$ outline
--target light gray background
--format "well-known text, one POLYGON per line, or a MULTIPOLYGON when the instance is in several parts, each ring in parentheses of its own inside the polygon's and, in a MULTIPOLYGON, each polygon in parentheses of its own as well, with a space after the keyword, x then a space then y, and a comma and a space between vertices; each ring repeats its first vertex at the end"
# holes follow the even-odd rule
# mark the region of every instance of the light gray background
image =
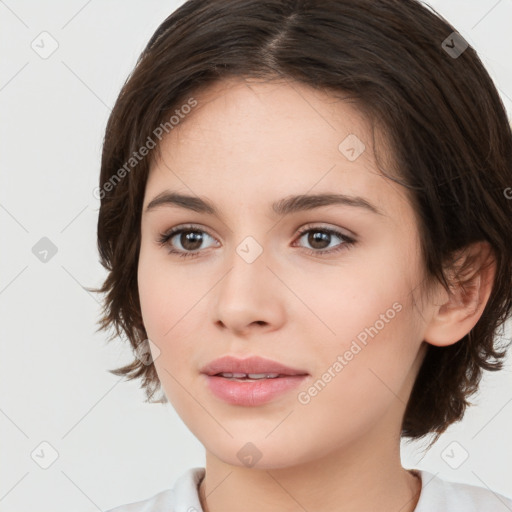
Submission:
MULTIPOLYGON (((96 251, 96 225, 99 203, 91 191, 97 186, 102 138, 109 112, 124 81, 153 31, 181 2, 164 1, 90 0, 32 2, 10 0, 0 1, 0 104, 1 110, 0 157, 1 161, 0 216, 2 235, 0 287, 1 343, 0 431, 1 435, 0 512, 95 511, 146 498, 167 487, 188 467, 204 465, 203 448, 169 406, 144 404, 139 383, 128 383, 106 371, 131 360, 131 353, 119 342, 106 343, 106 334, 94 333, 100 310, 97 296, 88 293, 81 286, 99 286, 105 276, 96 251), (50 238, 58 252, 44 264, 31 251, 42 237, 50 238), (46 30, 58 44, 58 49, 45 60, 31 48, 32 42, 50 48, 51 40, 39 34, 46 30), (39 444, 46 440, 60 456, 47 470, 39 466, 50 461, 52 449, 39 444)), ((512 473, 510 467, 512 451, 512 371, 510 358, 505 372, 485 375, 477 406, 469 410, 463 422, 451 428, 424 458, 419 444, 404 445, 403 465, 426 469, 448 479, 486 486, 512 497, 512 473), (456 470, 444 461, 461 458, 462 446, 470 457, 456 470)), ((429 3, 449 20, 480 55, 500 91, 509 114, 512 110, 512 0, 436 0, 429 3)))

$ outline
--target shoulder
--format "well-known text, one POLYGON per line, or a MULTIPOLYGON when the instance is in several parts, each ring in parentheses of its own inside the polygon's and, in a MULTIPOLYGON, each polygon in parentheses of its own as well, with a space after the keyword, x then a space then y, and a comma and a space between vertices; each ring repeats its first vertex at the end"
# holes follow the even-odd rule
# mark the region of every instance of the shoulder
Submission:
POLYGON ((176 504, 175 503, 174 493, 172 489, 167 489, 147 499, 119 506, 109 510, 106 512, 155 512, 158 510, 165 510, 170 512, 174 512, 176 504))
POLYGON ((442 510, 446 512, 487 512, 491 510, 494 512, 510 512, 512 509, 512 499, 490 489, 473 485, 445 480, 425 470, 414 470, 421 476, 422 484, 421 494, 416 508, 414 512, 438 512, 442 510))
POLYGON ((198 492, 198 486, 205 473, 205 468, 199 467, 187 469, 183 474, 178 477, 174 483, 173 487, 162 491, 149 498, 139 501, 123 505, 108 510, 105 512, 160 512, 164 510, 168 512, 187 511, 202 512, 198 492))

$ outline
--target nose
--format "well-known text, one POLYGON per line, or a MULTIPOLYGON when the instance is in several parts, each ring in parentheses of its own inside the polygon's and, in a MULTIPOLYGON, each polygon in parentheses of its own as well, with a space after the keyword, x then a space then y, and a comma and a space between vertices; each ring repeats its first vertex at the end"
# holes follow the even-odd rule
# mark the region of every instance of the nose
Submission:
POLYGON ((213 316, 215 323, 221 328, 229 330, 239 335, 246 335, 252 332, 272 331, 280 328, 285 320, 285 288, 268 265, 268 259, 264 250, 255 260, 251 262, 238 254, 234 254, 230 261, 231 267, 216 287, 213 316))

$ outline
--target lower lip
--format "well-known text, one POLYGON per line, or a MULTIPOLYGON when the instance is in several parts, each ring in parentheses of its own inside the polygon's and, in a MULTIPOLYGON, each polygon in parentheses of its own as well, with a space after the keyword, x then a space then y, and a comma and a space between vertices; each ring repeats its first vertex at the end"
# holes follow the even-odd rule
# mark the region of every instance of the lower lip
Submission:
POLYGON ((269 402, 278 396, 300 385, 309 376, 305 375, 290 376, 273 378, 254 381, 237 381, 218 376, 210 376, 206 375, 207 385, 214 395, 226 402, 233 405, 246 406, 258 406, 269 402))

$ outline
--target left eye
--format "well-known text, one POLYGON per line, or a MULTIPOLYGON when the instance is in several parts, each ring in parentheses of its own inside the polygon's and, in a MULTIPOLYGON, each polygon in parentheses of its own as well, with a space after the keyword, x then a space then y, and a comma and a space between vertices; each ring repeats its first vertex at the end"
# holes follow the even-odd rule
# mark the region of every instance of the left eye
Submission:
POLYGON ((353 239, 335 230, 328 228, 311 228, 305 230, 300 233, 299 240, 303 238, 307 235, 307 243, 311 245, 315 251, 310 251, 318 254, 322 254, 325 252, 335 252, 331 250, 326 250, 332 241, 333 237, 338 238, 342 243, 335 244, 336 250, 340 250, 342 245, 349 245, 353 243, 353 239))
MULTIPOLYGON (((181 257, 195 257, 199 255, 201 247, 206 237, 216 240, 206 232, 193 226, 174 228, 160 235, 158 242, 160 246, 169 245, 169 253, 177 255, 181 257), (176 239, 181 247, 176 250, 172 239, 176 239)), ((350 237, 330 228, 323 227, 321 228, 313 228, 303 229, 299 234, 298 241, 307 236, 306 240, 314 249, 304 248, 309 254, 318 255, 336 252, 340 250, 346 249, 355 244, 355 240, 350 237), (333 246, 331 244, 333 237, 337 238, 341 241, 333 246)))

